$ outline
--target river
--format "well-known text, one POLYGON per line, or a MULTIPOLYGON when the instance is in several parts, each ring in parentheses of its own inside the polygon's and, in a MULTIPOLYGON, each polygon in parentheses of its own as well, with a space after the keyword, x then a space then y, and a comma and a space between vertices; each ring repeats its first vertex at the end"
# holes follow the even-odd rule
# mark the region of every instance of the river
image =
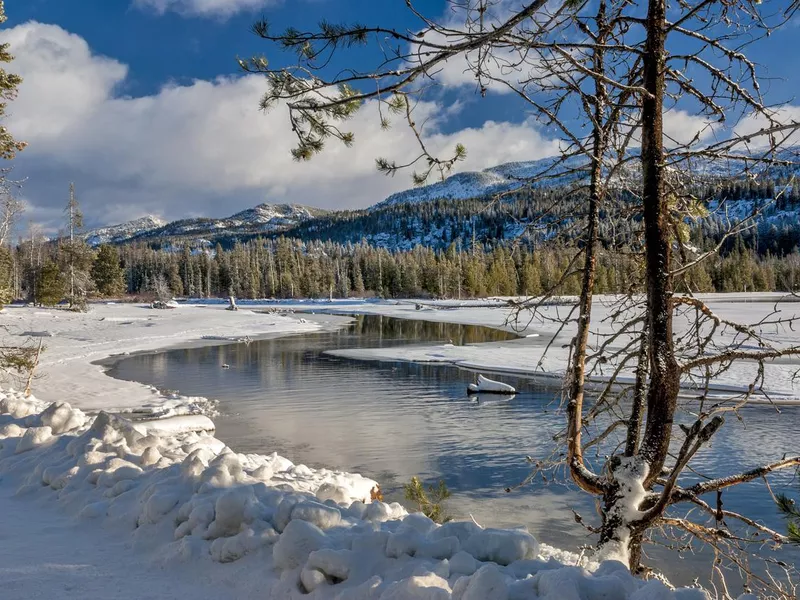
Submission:
MULTIPOLYGON (((572 551, 596 539, 573 520, 573 508, 591 523, 597 521, 593 501, 568 482, 563 471, 535 479, 522 488, 506 492, 527 477, 532 467, 526 457, 549 458, 555 448, 553 438, 565 426, 557 390, 544 388, 525 378, 491 376, 514 385, 520 393, 511 399, 467 396, 466 388, 476 374, 447 365, 364 362, 332 357, 325 350, 417 343, 467 343, 500 342, 515 336, 487 327, 405 320, 379 316, 357 315, 351 325, 338 330, 244 343, 174 350, 130 356, 113 365, 108 375, 190 395, 205 396, 220 401, 216 436, 239 452, 268 453, 275 451, 299 464, 333 467, 361 473, 380 482, 389 500, 402 500, 402 484, 415 475, 430 483, 443 479, 454 494, 446 505, 451 514, 494 526, 525 526, 543 542, 572 551)), ((742 420, 732 419, 698 455, 692 465, 716 477, 780 458, 789 440, 797 439, 800 409, 788 407, 780 415, 767 406, 743 409, 742 420)), ((742 511, 774 528, 785 528, 763 483, 752 483, 725 494, 725 508, 742 511)), ((708 573, 698 571, 698 563, 656 545, 648 549, 649 562, 665 572, 676 583, 687 584, 708 573)), ((792 472, 772 477, 773 491, 792 491, 792 472)), ((795 560, 796 554, 785 553, 781 558, 795 560)))

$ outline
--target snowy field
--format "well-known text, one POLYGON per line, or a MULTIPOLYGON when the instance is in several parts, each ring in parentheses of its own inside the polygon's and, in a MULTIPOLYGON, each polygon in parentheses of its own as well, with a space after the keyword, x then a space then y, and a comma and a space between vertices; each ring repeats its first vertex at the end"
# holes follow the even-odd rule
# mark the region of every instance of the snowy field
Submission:
MULTIPOLYGON (((278 455, 242 455, 213 437, 213 423, 204 414, 209 404, 201 399, 167 398, 140 384, 111 380, 92 362, 115 355, 204 341, 210 343, 317 330, 326 325, 298 315, 283 317, 242 310, 232 314, 219 306, 185 306, 165 312, 129 305, 95 305, 88 314, 9 307, 0 315, 9 336, 34 333, 48 336, 34 399, 6 389, 0 398, 0 598, 244 598, 366 600, 425 600, 606 599, 654 600, 706 598, 700 590, 668 590, 661 582, 635 580, 620 563, 589 564, 591 571, 575 565, 578 557, 543 547, 526 531, 483 529, 471 521, 438 526, 420 515, 407 515, 402 506, 370 500, 375 482, 355 474, 296 465, 278 455), (129 413, 145 408, 151 420, 133 422, 98 410, 129 413)), ((365 351, 360 358, 437 360, 507 370, 532 368, 531 348, 541 347, 549 331, 533 322, 523 333, 536 336, 501 345, 393 349, 394 355, 365 351)), ((413 303, 344 303, 324 308, 430 320, 503 326, 505 315, 498 308, 437 306, 416 311, 413 303)), ((753 305, 720 303, 717 309, 752 315, 753 305)), ((556 374, 564 368, 554 353, 544 370, 556 374)))

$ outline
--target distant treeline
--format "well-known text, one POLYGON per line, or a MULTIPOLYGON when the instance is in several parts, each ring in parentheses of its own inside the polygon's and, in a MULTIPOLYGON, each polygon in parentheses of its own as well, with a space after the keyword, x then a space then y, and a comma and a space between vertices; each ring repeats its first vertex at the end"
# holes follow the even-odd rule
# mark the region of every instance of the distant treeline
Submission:
MULTIPOLYGON (((253 240, 226 250, 219 246, 213 251, 197 251, 185 246, 181 252, 158 250, 145 246, 102 247, 97 251, 79 243, 41 244, 22 243, 15 250, 0 250, 0 286, 4 291, 4 300, 22 299, 50 305, 72 294, 82 297, 111 297, 166 292, 177 297, 222 297, 232 294, 239 298, 306 298, 359 296, 465 298, 498 295, 537 295, 551 289, 558 294, 579 294, 579 276, 567 277, 559 284, 576 250, 547 246, 540 248, 502 246, 489 250, 459 250, 456 242, 441 252, 420 246, 408 251, 390 251, 365 244, 309 243, 282 238, 275 240, 253 240)), ((694 292, 788 291, 800 288, 800 253, 782 256, 760 255, 739 241, 724 257, 714 256, 694 267, 686 279, 694 292)), ((597 293, 622 293, 638 290, 640 261, 633 252, 601 251, 598 258, 597 293)))

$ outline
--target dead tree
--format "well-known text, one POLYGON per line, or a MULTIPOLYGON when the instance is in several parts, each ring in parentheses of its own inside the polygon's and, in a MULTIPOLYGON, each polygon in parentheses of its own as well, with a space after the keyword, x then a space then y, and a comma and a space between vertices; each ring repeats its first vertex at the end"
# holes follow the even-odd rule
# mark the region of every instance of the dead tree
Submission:
MULTIPOLYGON (((682 2, 667 11, 666 0, 545 3, 536 1, 510 13, 492 0, 471 0, 452 6, 463 21, 442 24, 408 7, 420 21, 420 32, 408 33, 387 27, 345 26, 322 23, 317 31, 272 33, 265 21, 253 27, 261 38, 297 52, 297 65, 272 67, 262 57, 241 63, 246 70, 265 74, 269 87, 261 107, 286 106, 298 143, 294 157, 309 160, 331 138, 352 145, 353 135, 339 128, 366 101, 375 101, 382 114, 401 114, 420 142, 419 156, 400 163, 378 158, 378 168, 387 173, 422 164, 413 181, 421 184, 432 172, 443 176, 465 152, 460 146, 452 156, 440 160, 429 148, 413 115, 414 102, 426 93, 446 61, 461 60, 482 95, 499 85, 509 88, 563 139, 561 155, 532 176, 533 183, 570 181, 579 221, 554 205, 552 215, 568 224, 559 236, 575 242, 576 252, 559 281, 543 297, 516 303, 514 309, 576 327, 565 384, 567 468, 579 487, 599 497, 602 525, 598 528, 600 556, 621 558, 634 570, 641 568, 642 542, 654 528, 677 528, 701 539, 726 540, 725 529, 664 515, 669 507, 686 503, 716 517, 726 516, 781 544, 786 539, 743 515, 728 514, 702 498, 777 470, 800 466, 800 457, 787 457, 754 470, 693 485, 684 484, 685 471, 696 454, 723 425, 724 417, 763 391, 764 371, 775 357, 800 354, 800 347, 781 345, 764 333, 770 327, 790 326, 794 320, 773 315, 754 324, 736 324, 718 316, 692 293, 691 269, 722 247, 698 254, 685 247, 684 222, 706 211, 703 200, 694 194, 693 177, 703 175, 705 165, 726 166, 725 178, 767 176, 770 166, 793 164, 780 152, 799 124, 784 120, 761 95, 757 67, 745 56, 747 42, 785 23, 797 6, 791 2, 760 3, 752 0, 682 2), (610 310, 611 331, 597 330, 590 345, 597 252, 603 247, 628 252, 641 259, 642 277, 610 310), (758 366, 747 392, 711 402, 708 391, 717 377, 741 359, 758 366), (697 113, 708 125, 689 139, 674 139, 664 129, 664 117, 688 98, 702 107, 697 113), (365 72, 348 70, 328 79, 323 74, 333 55, 353 46, 378 49, 376 67, 365 72), (617 239, 601 239, 599 209, 607 210, 612 208, 639 224, 636 237, 620 247, 617 239), (572 277, 582 278, 580 299, 566 314, 553 317, 549 308, 560 284, 572 277), (682 429, 676 422, 679 391, 687 385, 697 391, 698 403, 689 410, 695 419, 682 429), (583 457, 587 447, 609 448, 608 459, 593 467, 583 457), (763 126, 754 133, 737 133, 734 124, 756 118, 763 126), (593 429, 609 415, 614 417, 601 431, 593 429), (586 382, 596 391, 587 401, 586 382)), ((754 225, 758 210, 733 226, 730 236, 754 225)), ((748 586, 776 589, 772 582, 748 575, 748 586)))
POLYGON ((4 246, 11 240, 14 227, 19 217, 24 211, 24 205, 14 194, 14 189, 15 185, 7 180, 6 173, 0 171, 0 246, 4 246))

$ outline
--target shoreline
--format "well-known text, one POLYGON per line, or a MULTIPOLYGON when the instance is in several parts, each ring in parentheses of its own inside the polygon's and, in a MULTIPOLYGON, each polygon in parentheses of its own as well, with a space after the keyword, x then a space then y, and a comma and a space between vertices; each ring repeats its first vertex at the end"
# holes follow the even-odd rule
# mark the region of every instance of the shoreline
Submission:
MULTIPOLYGON (((512 332, 522 337, 516 340, 459 346, 448 344, 421 344, 387 348, 365 348, 329 351, 330 355, 353 360, 445 364, 473 372, 482 372, 529 378, 551 387, 563 378, 569 358, 569 344, 575 327, 560 329, 555 322, 565 316, 572 304, 565 302, 544 307, 538 319, 524 322, 524 327, 510 327, 505 317, 508 307, 498 298, 496 307, 481 301, 444 301, 427 304, 425 309, 417 310, 413 301, 362 305, 356 313, 388 316, 403 319, 481 325, 512 332)), ((755 390, 746 404, 756 406, 800 406, 800 383, 794 375, 800 368, 800 357, 786 357, 765 363, 764 391, 755 390)), ((718 314, 742 323, 758 322, 757 315, 770 310, 769 305, 788 296, 778 293, 758 293, 750 297, 746 294, 710 294, 703 297, 718 314)), ((743 395, 758 376, 758 364, 741 360, 735 370, 727 370, 710 385, 708 397, 716 401, 743 395)), ((614 297, 597 297, 593 312, 593 336, 610 334, 615 324, 608 322, 614 297)), ((763 332, 778 347, 800 344, 800 332, 788 329, 763 332)), ((603 389, 616 364, 611 360, 605 368, 586 377, 594 389, 603 389)), ((701 389, 683 384, 680 397, 686 400, 696 399, 701 389)), ((795 298, 790 298, 792 304, 781 307, 787 315, 798 316, 800 309, 795 298)), ((632 382, 635 376, 631 370, 623 370, 616 379, 622 384, 632 382)), ((621 339, 606 351, 615 352, 625 340, 621 339)), ((329 306, 328 311, 340 310, 329 306)))
MULTIPOLYGON (((154 390, 163 397, 169 399, 205 400, 209 403, 216 403, 214 399, 201 396, 189 396, 182 394, 180 390, 174 391, 160 388, 134 380, 122 379, 109 375, 109 371, 122 361, 138 356, 159 354, 179 350, 213 347, 220 346, 233 345, 244 342, 238 339, 205 339, 201 338, 188 340, 159 348, 141 350, 116 354, 93 360, 90 364, 101 368, 104 375, 115 381, 133 383, 150 390, 154 390)), ((316 321, 320 326, 317 330, 301 331, 273 332, 249 337, 250 342, 255 342, 329 332, 335 331, 348 325, 351 320, 342 315, 342 323, 332 324, 328 321, 323 321, 310 314, 311 321, 316 321)), ((133 406, 129 411, 130 413, 151 414, 133 406)), ((339 315, 324 315, 334 317, 339 317, 339 315)), ((94 414, 92 410, 86 414, 94 414)), ((213 414, 215 409, 209 409, 213 414)), ((121 411, 123 415, 127 411, 121 411)))
MULTIPOLYGON (((319 318, 311 319, 256 312, 252 310, 226 311, 220 307, 186 305, 170 310, 149 309, 145 304, 92 304, 89 312, 82 313, 15 306, 6 307, 0 317, 7 328, 9 337, 23 337, 30 331, 45 339, 45 346, 34 383, 34 393, 44 401, 65 401, 83 410, 94 413, 103 410, 123 413, 133 410, 166 414, 196 412, 205 399, 167 396, 144 384, 111 378, 106 373, 109 361, 118 361, 134 353, 155 353, 176 348, 235 343, 246 336, 267 338, 322 331, 331 325, 319 318)), ((328 316, 328 321, 341 318, 328 316)))

